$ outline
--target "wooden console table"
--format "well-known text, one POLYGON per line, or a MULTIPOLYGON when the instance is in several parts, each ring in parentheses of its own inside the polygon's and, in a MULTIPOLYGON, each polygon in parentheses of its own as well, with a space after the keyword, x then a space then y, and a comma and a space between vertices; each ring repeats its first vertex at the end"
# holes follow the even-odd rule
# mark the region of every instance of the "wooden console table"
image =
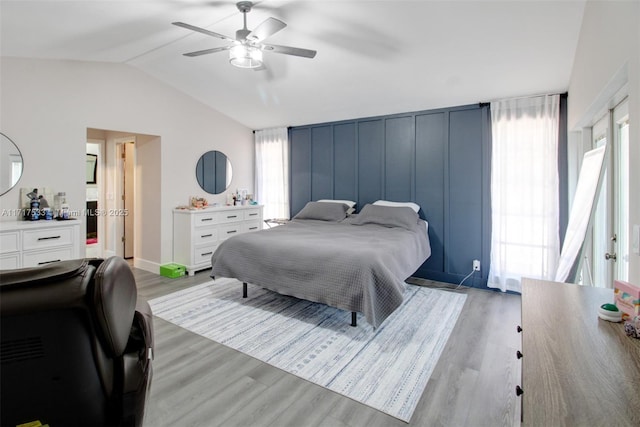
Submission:
POLYGON ((598 318, 597 310, 600 305, 613 302, 613 290, 530 279, 522 279, 522 352, 518 355, 522 361, 522 417, 524 426, 640 426, 640 339, 627 337, 622 323, 611 323, 598 318))

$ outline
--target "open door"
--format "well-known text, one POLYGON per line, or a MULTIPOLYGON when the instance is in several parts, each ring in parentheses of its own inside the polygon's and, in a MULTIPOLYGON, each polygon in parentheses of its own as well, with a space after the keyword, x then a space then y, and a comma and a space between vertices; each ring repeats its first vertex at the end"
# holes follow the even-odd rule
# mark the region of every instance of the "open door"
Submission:
POLYGON ((134 257, 134 230, 135 210, 134 206, 135 194, 135 145, 132 141, 122 144, 123 186, 122 184, 123 192, 121 200, 123 204, 122 212, 123 224, 123 234, 122 238, 123 246, 123 258, 130 259, 134 257))

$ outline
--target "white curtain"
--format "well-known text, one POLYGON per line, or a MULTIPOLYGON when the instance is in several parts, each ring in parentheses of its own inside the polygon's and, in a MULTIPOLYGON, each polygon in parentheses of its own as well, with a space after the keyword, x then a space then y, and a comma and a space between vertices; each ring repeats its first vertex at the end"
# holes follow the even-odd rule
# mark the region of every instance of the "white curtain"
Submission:
POLYGON ((290 213, 289 204, 289 148, 287 127, 275 128, 256 131, 254 135, 255 139, 256 161, 255 188, 256 193, 255 198, 260 204, 264 205, 263 218, 289 218, 290 213))
POLYGON ((560 249, 559 244, 559 183, 557 163, 559 116, 559 94, 506 100, 491 103, 492 152, 491 177, 492 230, 491 245, 491 261, 488 282, 489 287, 520 292, 522 277, 553 280, 556 272, 560 249))

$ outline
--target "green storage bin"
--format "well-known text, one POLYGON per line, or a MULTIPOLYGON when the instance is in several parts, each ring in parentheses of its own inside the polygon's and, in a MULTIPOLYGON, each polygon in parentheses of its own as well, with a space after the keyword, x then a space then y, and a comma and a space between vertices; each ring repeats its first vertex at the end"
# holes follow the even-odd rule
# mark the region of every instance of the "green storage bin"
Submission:
POLYGON ((171 264, 160 265, 160 274, 165 277, 171 278, 175 278, 183 276, 186 274, 186 267, 180 264, 170 263, 171 264))

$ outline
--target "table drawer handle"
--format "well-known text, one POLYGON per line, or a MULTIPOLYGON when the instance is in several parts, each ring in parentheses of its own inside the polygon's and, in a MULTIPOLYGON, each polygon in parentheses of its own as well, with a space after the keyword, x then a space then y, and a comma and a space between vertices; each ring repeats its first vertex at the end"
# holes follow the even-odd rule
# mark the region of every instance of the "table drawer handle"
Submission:
POLYGON ((58 236, 40 237, 37 239, 38 241, 49 240, 58 239, 62 237, 59 234, 58 236))
POLYGON ((228 214, 227 219, 237 218, 237 215, 229 215, 228 214))
POLYGON ((249 213, 249 216, 256 216, 259 214, 255 213, 249 213))
POLYGON ((202 256, 212 255, 213 252, 209 251, 211 252, 202 253, 202 256))
POLYGON ((41 262, 38 263, 38 265, 42 265, 58 262, 62 261, 59 259, 54 260, 41 262))
POLYGON ((523 356, 522 352, 518 350, 516 353, 517 359, 521 359, 523 356))
POLYGON ((256 227, 250 227, 249 230, 254 230, 258 229, 257 225, 256 227))
POLYGON ((522 388, 518 385, 516 387, 516 394, 517 396, 521 396, 524 392, 522 388))
POLYGON ((206 235, 201 235, 201 239, 202 238, 212 237, 212 234, 204 234, 206 235))
POLYGON ((228 233, 226 234, 232 234, 237 232, 237 230, 231 230, 226 232, 228 233))
POLYGON ((214 219, 212 218, 204 218, 200 220, 202 221, 201 222, 207 221, 211 221, 214 219))

